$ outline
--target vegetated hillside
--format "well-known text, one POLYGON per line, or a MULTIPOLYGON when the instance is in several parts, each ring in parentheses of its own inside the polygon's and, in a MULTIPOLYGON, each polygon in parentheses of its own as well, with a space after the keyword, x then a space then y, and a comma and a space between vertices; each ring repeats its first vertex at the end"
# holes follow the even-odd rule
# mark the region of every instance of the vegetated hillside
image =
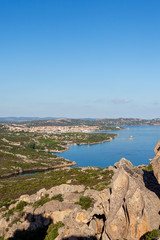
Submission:
POLYGON ((113 171, 106 168, 102 169, 97 167, 91 167, 83 168, 77 167, 71 168, 73 167, 69 167, 65 169, 60 169, 38 173, 34 175, 26 175, 18 176, 2 179, 0 179, 0 186, 1 184, 0 193, 0 207, 4 205, 8 206, 12 201, 24 194, 31 194, 35 193, 42 188, 48 189, 54 186, 58 186, 62 184, 77 185, 83 185, 87 188, 96 189, 94 190, 100 191, 106 188, 110 183, 113 175, 113 171))
POLYGON ((125 126, 144 125, 160 125, 160 118, 153 119, 149 120, 136 118, 123 118, 111 119, 107 118, 103 119, 71 119, 59 118, 61 119, 55 119, 41 120, 29 121, 25 122, 25 121, 20 123, 23 124, 25 124, 27 126, 80 126, 84 125, 91 126, 104 126, 108 127, 115 126, 125 126))
POLYGON ((38 144, 37 143, 39 138, 43 139, 42 135, 40 134, 28 133, 16 133, 8 131, 3 125, 0 125, 0 175, 1 177, 9 174, 20 173, 24 171, 26 171, 34 169, 41 169, 63 164, 68 164, 69 162, 64 159, 60 158, 59 159, 56 155, 41 151, 42 149, 43 151, 44 147, 42 143, 42 148, 38 148, 38 144))
POLYGON ((80 133, 82 132, 60 133, 55 134, 51 133, 46 133, 22 132, 24 131, 18 132, 10 131, 4 127, 7 125, 0 124, 0 177, 5 176, 8 174, 20 173, 28 171, 43 170, 57 166, 57 165, 70 164, 72 165, 72 162, 59 157, 51 153, 55 152, 59 152, 63 151, 68 150, 68 145, 75 144, 93 144, 106 141, 109 141, 115 138, 116 134, 102 133, 80 133))

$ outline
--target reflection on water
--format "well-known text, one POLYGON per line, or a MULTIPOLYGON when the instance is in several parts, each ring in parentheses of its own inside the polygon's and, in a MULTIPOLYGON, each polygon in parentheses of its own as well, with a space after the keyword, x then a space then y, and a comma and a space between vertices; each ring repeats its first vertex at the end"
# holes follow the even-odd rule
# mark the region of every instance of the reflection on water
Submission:
POLYGON ((63 157, 72 161, 76 161, 79 167, 92 166, 102 167, 102 168, 110 165, 114 165, 114 163, 118 161, 123 157, 124 157, 131 161, 135 165, 145 164, 149 164, 149 159, 154 158, 154 148, 160 138, 160 126, 136 126, 128 127, 124 130, 116 131, 112 132, 120 135, 117 138, 111 142, 107 142, 88 146, 88 145, 77 146, 77 145, 70 146, 70 150, 56 155, 63 157))

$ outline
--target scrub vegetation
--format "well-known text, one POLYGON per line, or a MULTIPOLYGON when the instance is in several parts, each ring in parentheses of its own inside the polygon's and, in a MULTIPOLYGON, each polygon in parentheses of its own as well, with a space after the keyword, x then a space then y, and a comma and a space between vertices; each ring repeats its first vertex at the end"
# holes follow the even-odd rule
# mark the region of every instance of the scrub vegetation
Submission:
POLYGON ((81 205, 82 209, 88 210, 86 209, 90 208, 93 204, 93 200, 88 196, 81 196, 79 202, 77 202, 75 203, 81 205))
MULTIPOLYGON (((66 184, 66 183, 75 185, 79 185, 83 184, 87 188, 98 190, 102 190, 106 188, 110 183, 113 175, 113 171, 108 170, 107 168, 103 169, 98 168, 90 169, 85 170, 81 168, 73 167, 75 168, 62 169, 39 173, 35 175, 17 176, 6 179, 0 179, 0 206, 9 206, 13 201, 15 199, 19 197, 24 194, 31 194, 35 193, 43 187, 48 189, 54 186, 57 186, 61 184, 66 184)), ((55 196, 60 199, 54 199, 57 200, 61 200, 60 196, 55 196)), ((45 201, 45 199, 42 200, 45 201)))
POLYGON ((0 124, 0 178, 5 177, 14 174, 18 174, 28 172, 36 172, 36 170, 42 171, 48 168, 53 168, 58 165, 73 163, 58 156, 52 153, 55 152, 64 151, 68 149, 67 146, 73 144, 92 144, 107 141, 112 139, 117 135, 106 133, 82 133, 78 132, 70 133, 59 133, 55 134, 51 133, 19 132, 10 131, 7 129, 5 124, 0 124))

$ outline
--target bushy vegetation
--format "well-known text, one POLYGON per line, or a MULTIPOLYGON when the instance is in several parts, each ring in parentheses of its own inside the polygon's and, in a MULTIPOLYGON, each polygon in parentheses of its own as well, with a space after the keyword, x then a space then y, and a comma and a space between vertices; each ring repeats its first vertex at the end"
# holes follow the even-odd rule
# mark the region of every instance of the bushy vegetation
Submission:
MULTIPOLYGON (((48 189, 54 186, 67 183, 69 179, 71 184, 84 184, 87 189, 87 187, 99 190, 101 190, 107 187, 111 180, 113 173, 112 171, 104 170, 99 168, 95 169, 90 169, 81 171, 81 168, 71 168, 68 170, 63 170, 44 172, 33 175, 22 176, 18 175, 7 179, 7 174, 19 174, 23 171, 53 166, 69 162, 64 159, 60 158, 50 153, 40 151, 40 148, 51 149, 58 146, 66 147, 66 144, 76 143, 79 144, 83 143, 88 144, 105 140, 115 135, 111 135, 103 133, 98 134, 78 133, 67 133, 55 134, 39 133, 11 132, 0 124, 0 176, 5 175, 6 173, 6 178, 0 178, 0 207, 4 206, 7 207, 14 202, 11 201, 25 194, 33 194, 42 188, 42 186, 48 189)), ((56 200, 62 201, 62 199, 59 195, 56 200)), ((47 201, 47 197, 41 200, 44 202, 47 201)))
POLYGON ((54 196, 50 199, 53 200, 57 200, 61 202, 65 201, 64 200, 62 196, 62 194, 59 194, 54 196))
POLYGON ((82 209, 85 209, 86 210, 92 206, 93 202, 93 200, 88 196, 81 196, 79 202, 77 202, 75 203, 81 205, 82 209))
POLYGON ((55 224, 52 224, 48 227, 47 234, 44 240, 54 240, 58 235, 58 229, 64 226, 65 225, 61 222, 59 222, 55 224))
POLYGON ((70 133, 46 134, 48 133, 16 132, 12 132, 3 127, 0 123, 0 177, 6 177, 10 174, 20 174, 21 172, 32 171, 32 169, 41 169, 58 165, 65 163, 69 163, 65 159, 57 157, 56 155, 49 153, 51 152, 65 150, 67 146, 74 143, 79 144, 91 144, 106 141, 110 139, 115 137, 117 135, 105 133, 70 133))
POLYGON ((160 236, 160 230, 158 229, 154 229, 156 230, 151 230, 153 231, 149 232, 143 236, 142 235, 141 240, 158 240, 160 236))
POLYGON ((48 152, 49 150, 48 148, 47 152, 42 151, 48 146, 40 143, 39 140, 43 138, 43 134, 41 133, 20 133, 12 132, 2 127, 4 126, 0 124, 0 177, 7 176, 10 174, 16 174, 27 171, 31 170, 34 168, 45 168, 65 163, 68 163, 65 159, 59 158, 55 155, 48 152))
POLYGON ((24 208, 27 204, 26 202, 22 201, 20 201, 17 205, 14 210, 18 212, 22 212, 24 208))
POLYGON ((6 208, 8 208, 9 205, 17 203, 16 202, 16 200, 12 200, 8 197, 7 197, 3 199, 3 205, 2 204, 1 202, 0 205, 0 209, 2 206, 6 208))
POLYGON ((7 210, 9 211, 7 212, 2 216, 5 217, 6 217, 6 221, 9 221, 10 215, 11 217, 14 213, 14 210, 13 209, 9 209, 11 210, 7 210))
POLYGON ((19 213, 19 217, 21 217, 23 215, 23 211, 24 207, 28 204, 26 202, 22 201, 20 201, 15 208, 10 209, 2 216, 6 217, 6 220, 9 221, 10 216, 11 216, 15 213, 13 212, 18 212, 19 213))
POLYGON ((83 184, 86 188, 88 187, 93 189, 100 190, 99 191, 104 189, 110 184, 113 174, 113 172, 106 169, 102 169, 98 168, 94 169, 87 169, 82 171, 82 169, 81 168, 73 167, 75 168, 70 168, 67 170, 63 169, 59 169, 59 170, 40 173, 39 173, 35 175, 17 176, 12 178, 6 179, 1 179, 0 182, 1 187, 0 190, 0 205, 3 206, 3 205, 8 206, 12 203, 11 199, 15 199, 19 197, 24 194, 32 194, 36 192, 42 188, 43 187, 47 189, 62 184, 66 184, 70 179, 70 184, 76 185, 80 185, 83 184))
POLYGON ((153 170, 152 165, 153 164, 150 164, 143 169, 145 171, 152 171, 153 170))
POLYGON ((78 144, 92 144, 105 141, 109 140, 110 138, 114 138, 116 135, 117 134, 101 133, 79 133, 79 132, 77 133, 73 132, 75 133, 70 132, 72 133, 61 133, 60 136, 62 140, 63 138, 63 141, 67 141, 78 144))
POLYGON ((33 205, 34 208, 39 208, 37 207, 42 206, 46 203, 52 200, 57 200, 61 202, 64 200, 62 196, 62 194, 60 194, 56 195, 51 198, 50 199, 48 194, 44 195, 46 196, 41 197, 41 199, 35 202, 33 205))
POLYGON ((35 202, 33 205, 34 208, 39 208, 37 207, 42 206, 46 203, 50 201, 49 196, 47 193, 45 196, 41 197, 41 199, 35 202))

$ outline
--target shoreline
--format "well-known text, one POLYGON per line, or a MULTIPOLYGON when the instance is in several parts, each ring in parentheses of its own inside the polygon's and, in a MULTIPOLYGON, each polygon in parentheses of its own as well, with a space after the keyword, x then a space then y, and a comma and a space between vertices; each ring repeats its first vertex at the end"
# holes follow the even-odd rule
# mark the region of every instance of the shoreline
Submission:
MULTIPOLYGON (((57 153, 62 153, 69 150, 70 148, 69 147, 74 145, 78 146, 85 145, 91 145, 98 144, 106 142, 110 142, 115 139, 118 135, 117 133, 117 136, 116 136, 112 138, 111 137, 108 139, 102 141, 90 143, 74 143, 67 146, 65 146, 67 147, 63 150, 49 151, 49 153, 54 153, 52 154, 57 153)), ((48 152, 47 150, 46 152, 48 152)))
POLYGON ((74 166, 78 164, 75 161, 71 162, 70 160, 70 163, 62 164, 49 167, 44 167, 36 168, 26 169, 20 172, 16 172, 7 174, 4 174, 0 176, 0 179, 4 179, 17 176, 19 175, 20 176, 27 174, 34 173, 49 171, 55 169, 61 168, 74 166))
MULTIPOLYGON (((69 161, 69 163, 63 164, 47 167, 37 167, 26 169, 21 171, 17 171, 13 173, 7 173, 0 176, 0 179, 4 179, 17 176, 19 175, 20 176, 27 174, 29 174, 48 171, 59 168, 70 167, 77 165, 78 164, 74 161, 72 161, 62 158, 65 160, 69 161)), ((118 136, 118 135, 113 136, 115 137, 110 137, 107 139, 102 141, 90 143, 78 143, 80 144, 74 143, 65 147, 66 148, 62 150, 52 151, 45 151, 43 152, 47 152, 51 154, 61 153, 69 150, 70 149, 69 146, 74 145, 80 146, 83 145, 91 145, 98 144, 106 142, 110 142, 118 136)), ((58 157, 57 154, 56 156, 58 157)))

